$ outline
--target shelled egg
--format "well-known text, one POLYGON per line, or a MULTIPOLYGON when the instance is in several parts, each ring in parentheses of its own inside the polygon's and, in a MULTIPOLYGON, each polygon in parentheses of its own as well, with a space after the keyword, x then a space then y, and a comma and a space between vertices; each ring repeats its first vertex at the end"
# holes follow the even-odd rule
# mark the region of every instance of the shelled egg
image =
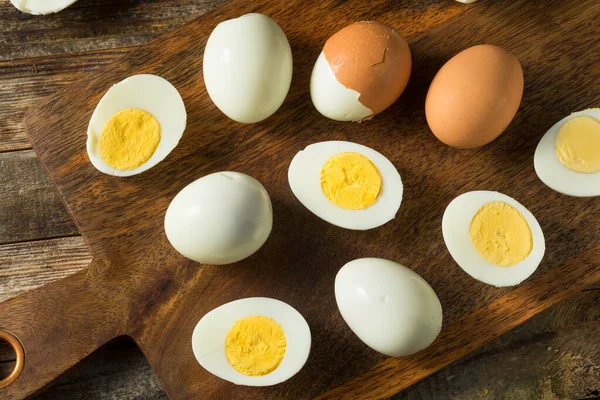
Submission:
POLYGON ((36 15, 42 15, 54 13, 58 12, 74 4, 78 0, 10 0, 13 5, 19 10, 26 13, 36 15))
POLYGON ((219 306, 202 317, 194 329, 192 337, 192 347, 194 355, 201 366, 211 373, 220 378, 239 385, 252 386, 271 386, 285 381, 301 370, 308 358, 311 346, 311 334, 309 326, 303 316, 291 306, 278 300, 267 298, 246 298, 219 306))
POLYGON ((600 196, 600 108, 594 108, 574 113, 564 118, 549 129, 539 142, 534 155, 534 164, 537 175, 545 184, 554 190, 567 195, 581 197, 600 196))
POLYGON ((245 174, 234 172, 218 172, 203 177, 191 183, 179 192, 171 202, 167 210, 164 221, 165 233, 170 243, 180 254, 199 263, 218 265, 228 264, 240 261, 250 256, 260 249, 269 236, 272 229, 273 216, 270 198, 264 187, 255 179, 245 174))
POLYGON ((377 258, 364 258, 351 261, 341 268, 335 279, 335 297, 340 313, 353 332, 367 345, 380 353, 394 357, 410 355, 426 348, 435 340, 441 330, 443 317, 441 304, 436 294, 429 284, 415 272, 404 266, 391 261, 377 258))
POLYGON ((330 119, 341 121, 358 121, 370 118, 386 109, 397 100, 407 85, 411 71, 412 61, 408 43, 397 31, 386 25, 373 21, 362 21, 350 25, 337 32, 327 40, 314 66, 311 78, 310 87, 312 101, 319 112, 330 119))
POLYGON ((279 109, 287 95, 291 84, 293 66, 291 49, 285 34, 275 21, 263 14, 252 13, 240 17, 222 22, 214 29, 209 38, 204 51, 203 66, 204 81, 209 95, 215 105, 229 118, 242 123, 255 123, 266 119, 279 109))
POLYGON ((167 157, 180 141, 186 126, 187 115, 184 103, 177 89, 165 79, 155 75, 145 74, 132 76, 112 86, 102 98, 93 113, 88 126, 86 147, 90 161, 100 171, 106 174, 123 177, 139 174, 153 167, 167 157))
POLYGON ((291 189, 294 194, 303 205, 320 218, 334 225, 347 229, 364 230, 375 228, 395 218, 402 201, 403 187, 400 175, 392 163, 384 156, 378 152, 365 146, 349 142, 337 141, 314 143, 295 155, 289 167, 288 178, 291 189))
POLYGON ((450 254, 455 261, 467 274, 484 283, 498 287, 513 286, 519 284, 533 274, 538 267, 545 253, 545 239, 541 228, 535 217, 521 204, 509 196, 493 191, 474 191, 462 194, 450 202, 443 215, 442 226, 443 237, 450 254))

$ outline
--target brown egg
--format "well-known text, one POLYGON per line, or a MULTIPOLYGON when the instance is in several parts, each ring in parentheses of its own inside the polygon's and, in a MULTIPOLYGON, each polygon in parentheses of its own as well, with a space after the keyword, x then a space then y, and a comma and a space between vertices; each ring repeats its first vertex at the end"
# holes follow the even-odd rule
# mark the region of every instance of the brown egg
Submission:
POLYGON ((473 148, 482 146, 494 140, 506 129, 514 117, 519 107, 523 93, 524 83, 523 71, 517 58, 502 48, 491 45, 479 45, 467 49, 457 54, 442 67, 432 81, 427 94, 425 109, 427 121, 431 130, 439 140, 450 146, 461 148, 473 148))
POLYGON ((311 91, 313 102, 319 111, 330 118, 340 120, 356 120, 369 118, 385 109, 397 100, 406 87, 411 71, 411 53, 407 42, 397 31, 386 25, 372 21, 364 21, 349 25, 331 36, 324 45, 323 51, 315 67, 311 81, 311 91), (341 86, 342 94, 332 90, 332 83, 328 82, 329 76, 334 77, 341 86), (357 107, 353 107, 343 90, 355 91, 354 102, 358 99, 357 107), (331 72, 323 72, 322 56, 326 61, 331 72))

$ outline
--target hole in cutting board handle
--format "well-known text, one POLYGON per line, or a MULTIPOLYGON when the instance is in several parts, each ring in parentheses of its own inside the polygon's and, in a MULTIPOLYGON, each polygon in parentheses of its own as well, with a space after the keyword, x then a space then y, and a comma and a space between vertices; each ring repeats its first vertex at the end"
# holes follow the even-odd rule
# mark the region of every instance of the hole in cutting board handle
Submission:
MULTIPOLYGON (((0 329, 0 342, 6 345, 2 347, 10 347, 14 352, 16 359, 14 363, 14 367, 11 373, 6 377, 0 380, 0 390, 10 385, 18 378, 22 371, 24 366, 24 351, 23 347, 21 343, 16 336, 9 332, 4 330, 0 329)), ((2 378, 1 374, 0 378, 2 378)))

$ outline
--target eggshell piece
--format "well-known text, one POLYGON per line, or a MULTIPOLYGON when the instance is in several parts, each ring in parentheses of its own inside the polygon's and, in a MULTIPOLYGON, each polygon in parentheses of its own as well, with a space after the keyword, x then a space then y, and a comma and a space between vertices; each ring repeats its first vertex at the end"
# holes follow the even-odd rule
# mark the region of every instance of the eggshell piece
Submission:
POLYGON ((519 107, 523 93, 524 83, 523 71, 517 58, 507 51, 497 46, 489 45, 478 45, 460 52, 446 63, 433 79, 427 94, 425 109, 427 121, 431 130, 438 139, 448 145, 459 148, 474 148, 482 146, 494 140, 506 129, 514 117, 519 107))
POLYGON ((68 7, 76 2, 78 0, 10 0, 13 5, 19 10, 26 13, 34 15, 44 15, 58 12, 68 7))
POLYGON ((441 304, 436 294, 429 284, 415 272, 404 266, 389 260, 374 258, 364 258, 351 261, 341 268, 335 279, 335 296, 340 313, 353 332, 366 344, 373 349, 383 354, 395 357, 413 354, 424 349, 433 342, 441 330, 443 317, 441 304))
POLYGON ((393 28, 375 21, 363 21, 349 25, 336 33, 328 39, 324 46, 323 53, 338 81, 346 87, 360 93, 358 100, 376 115, 394 103, 404 90, 407 84, 411 71, 412 63, 410 50, 407 41, 393 28))

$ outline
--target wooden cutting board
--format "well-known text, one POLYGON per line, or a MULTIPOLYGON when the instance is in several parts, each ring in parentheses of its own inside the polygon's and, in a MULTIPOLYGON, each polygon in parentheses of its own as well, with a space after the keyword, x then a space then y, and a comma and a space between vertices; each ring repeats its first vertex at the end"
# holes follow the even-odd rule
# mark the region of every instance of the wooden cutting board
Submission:
POLYGON ((600 199, 564 197, 543 185, 535 175, 532 157, 538 140, 551 125, 571 112, 600 104, 600 3, 596 0, 550 1, 484 0, 469 6, 432 0, 425 14, 413 15, 410 5, 383 0, 328 0, 256 1, 232 0, 220 9, 131 52, 126 58, 32 108, 25 119, 33 146, 95 256, 87 270, 0 304, 0 329, 14 333, 24 347, 24 369, 15 382, 0 391, 1 399, 20 399, 36 391, 112 338, 129 335, 141 348, 171 399, 341 398, 377 399, 389 396, 477 348, 559 300, 600 279, 600 199), (304 369, 289 381, 271 388, 241 388, 212 376, 198 365, 191 351, 191 335, 196 322, 210 310, 231 300, 254 296, 274 297, 289 303, 304 315, 314 335, 311 355, 304 369), (438 293, 444 309, 444 328, 433 346, 413 356, 393 359, 377 354, 361 343, 342 320, 335 303, 333 285, 336 272, 349 260, 366 256, 381 257, 403 263, 422 275, 438 293), (391 109, 365 123, 338 123, 320 116, 311 104, 308 87, 311 69, 327 37, 348 23, 372 18, 393 26, 409 38, 413 55, 413 73, 407 90, 391 109), (248 173, 262 182, 272 197, 274 212, 274 229, 263 249, 245 261, 229 266, 202 266, 181 257, 169 244, 162 228, 165 211, 175 194, 194 179, 223 169, 248 173), (526 84, 523 102, 514 122, 499 139, 479 150, 458 150, 443 145, 429 132, 424 115, 424 99, 429 82, 444 62, 464 48, 481 43, 499 44, 517 55, 524 67, 526 84), (405 185, 405 197, 397 218, 379 229, 363 232, 342 230, 316 218, 293 197, 287 182, 287 168, 293 156, 310 143, 327 140, 351 140, 380 150, 398 167, 405 185), (288 35, 294 55, 294 82, 284 105, 274 116, 256 125, 238 125, 221 114, 207 96, 202 77, 202 48, 216 23, 250 12, 261 12, 271 16, 288 35), (188 126, 180 143, 167 159, 146 173, 125 180, 102 174, 91 166, 85 150, 86 126, 98 100, 112 84, 138 73, 154 73, 169 79, 180 91, 188 109, 188 126), (546 235, 547 254, 536 273, 518 288, 492 288, 469 278, 452 260, 443 243, 440 220, 445 207, 457 194, 476 189, 499 190, 517 199, 535 214, 546 235))

